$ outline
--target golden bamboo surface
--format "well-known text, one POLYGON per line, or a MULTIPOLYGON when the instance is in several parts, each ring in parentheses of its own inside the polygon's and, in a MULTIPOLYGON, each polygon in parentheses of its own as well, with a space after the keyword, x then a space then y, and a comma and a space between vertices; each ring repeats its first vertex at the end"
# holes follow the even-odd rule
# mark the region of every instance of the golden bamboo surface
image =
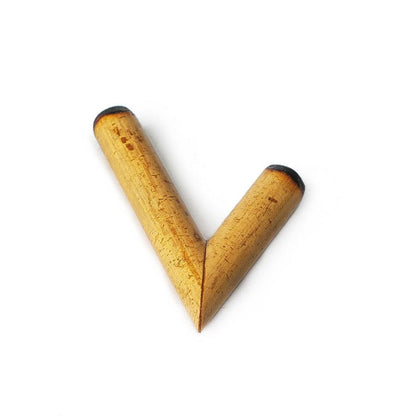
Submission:
POLYGON ((211 239, 205 241, 186 209, 172 182, 135 116, 126 107, 112 107, 99 114, 94 123, 94 131, 98 141, 138 217, 145 231, 199 332, 219 309, 297 207, 303 195, 304 187, 302 180, 293 169, 278 165, 268 166, 219 228, 211 239))
POLYGON ((274 237, 280 230, 297 207, 303 195, 303 183, 294 171, 285 167, 276 165, 266 168, 241 200, 210 239, 207 244, 204 276, 202 292, 202 299, 200 323, 200 330, 211 319, 249 270, 274 237))
POLYGON ((113 107, 98 115, 94 124, 94 131, 97 139, 131 204, 153 246, 193 321, 195 325, 199 326, 201 288, 205 246, 205 242, 187 210, 155 151, 134 114, 124 107, 113 107))

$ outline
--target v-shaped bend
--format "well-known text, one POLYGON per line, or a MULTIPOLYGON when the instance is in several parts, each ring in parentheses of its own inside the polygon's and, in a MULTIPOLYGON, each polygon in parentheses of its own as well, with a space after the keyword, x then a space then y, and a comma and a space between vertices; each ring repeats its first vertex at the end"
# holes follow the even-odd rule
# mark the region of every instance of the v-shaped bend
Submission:
POLYGON ((155 151, 135 116, 126 107, 112 107, 99 114, 94 123, 94 133, 155 250, 197 329, 200 331, 219 309, 297 207, 304 193, 304 185, 297 173, 286 167, 275 165, 266 168, 212 237, 206 242, 191 217, 155 151))

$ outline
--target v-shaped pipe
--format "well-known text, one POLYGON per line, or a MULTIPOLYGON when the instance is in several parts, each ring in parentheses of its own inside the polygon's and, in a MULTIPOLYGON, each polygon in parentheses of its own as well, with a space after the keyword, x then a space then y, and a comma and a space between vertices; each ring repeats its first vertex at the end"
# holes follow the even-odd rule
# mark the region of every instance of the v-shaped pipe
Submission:
POLYGON ((98 114, 94 122, 95 135, 155 250, 197 329, 200 331, 219 309, 297 207, 304 193, 304 185, 298 174, 290 168, 278 165, 273 165, 266 168, 211 238, 205 241, 190 215, 140 124, 132 112, 124 107, 112 107, 98 114))

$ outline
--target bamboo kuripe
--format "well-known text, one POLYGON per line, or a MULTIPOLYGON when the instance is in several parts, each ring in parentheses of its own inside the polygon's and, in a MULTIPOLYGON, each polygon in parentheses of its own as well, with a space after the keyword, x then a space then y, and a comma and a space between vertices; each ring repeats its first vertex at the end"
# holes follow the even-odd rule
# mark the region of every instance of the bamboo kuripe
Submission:
POLYGON ((304 185, 298 174, 290 168, 278 165, 273 165, 266 168, 212 237, 206 242, 190 215, 140 124, 132 112, 124 107, 111 107, 98 115, 94 122, 94 131, 97 139, 165 269, 199 332, 219 309, 294 211, 301 200, 304 192, 304 185))

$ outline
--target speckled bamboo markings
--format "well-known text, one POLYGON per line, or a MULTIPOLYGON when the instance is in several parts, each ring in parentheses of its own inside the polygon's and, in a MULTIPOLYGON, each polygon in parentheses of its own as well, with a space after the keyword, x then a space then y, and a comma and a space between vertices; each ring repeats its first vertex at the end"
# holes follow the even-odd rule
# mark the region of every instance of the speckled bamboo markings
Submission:
POLYGON ((269 166, 259 177, 212 237, 206 242, 191 217, 161 162, 135 116, 126 107, 112 107, 99 114, 94 123, 94 131, 97 139, 173 284, 199 332, 215 314, 294 211, 302 198, 304 186, 299 176, 289 168, 277 165, 269 166))

